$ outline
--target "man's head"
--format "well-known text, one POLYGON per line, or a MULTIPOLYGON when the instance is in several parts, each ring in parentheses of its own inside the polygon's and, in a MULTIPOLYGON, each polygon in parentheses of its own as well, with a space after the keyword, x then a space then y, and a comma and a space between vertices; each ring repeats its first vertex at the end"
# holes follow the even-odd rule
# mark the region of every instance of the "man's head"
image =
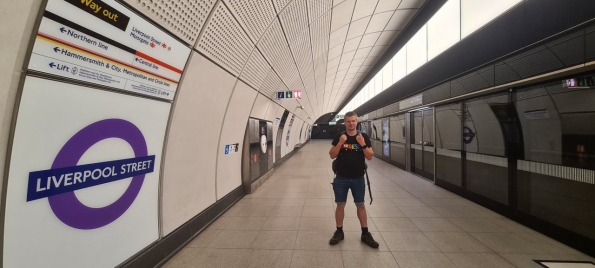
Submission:
POLYGON ((347 131, 351 131, 356 130, 356 129, 358 122, 358 117, 356 113, 354 112, 347 112, 344 117, 344 123, 347 131))

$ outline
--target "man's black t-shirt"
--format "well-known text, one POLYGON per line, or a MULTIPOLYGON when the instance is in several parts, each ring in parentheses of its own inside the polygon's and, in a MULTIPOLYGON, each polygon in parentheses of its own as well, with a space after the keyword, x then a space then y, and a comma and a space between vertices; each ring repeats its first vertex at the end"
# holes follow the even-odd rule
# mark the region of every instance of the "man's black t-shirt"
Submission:
MULTIPOLYGON (((363 176, 365 172, 365 158, 363 150, 360 145, 356 140, 356 136, 350 136, 346 133, 339 133, 333 140, 331 145, 336 146, 339 142, 341 135, 345 134, 347 136, 347 140, 343 145, 337 157, 338 160, 337 165, 337 174, 345 177, 354 178, 358 178, 363 176)), ((367 134, 359 132, 364 138, 365 142, 368 147, 371 147, 371 142, 367 134)))

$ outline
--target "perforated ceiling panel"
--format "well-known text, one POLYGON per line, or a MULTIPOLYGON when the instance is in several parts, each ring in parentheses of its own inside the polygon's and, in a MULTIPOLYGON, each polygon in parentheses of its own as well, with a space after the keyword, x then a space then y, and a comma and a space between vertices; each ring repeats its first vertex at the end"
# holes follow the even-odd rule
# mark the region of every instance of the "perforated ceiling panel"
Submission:
POLYGON ((281 79, 287 83, 287 84, 291 83, 296 79, 300 78, 299 72, 296 66, 296 64, 290 51, 287 47, 284 52, 280 55, 279 59, 273 65, 273 67, 281 79))
POLYGON ((251 38, 255 43, 265 31, 270 23, 275 19, 276 14, 272 2, 269 0, 252 0, 248 1, 244 0, 225 0, 225 2, 240 22, 245 28, 251 38))
POLYGON ((250 57, 242 73, 241 78, 245 81, 250 85, 258 89, 265 79, 267 75, 271 68, 259 51, 255 50, 250 57))
POLYGON ((551 52, 556 55, 556 56, 566 67, 582 63, 584 59, 585 51, 585 46, 583 46, 585 39, 583 33, 579 32, 577 33, 571 34, 558 38, 551 42, 546 45, 551 52))
POLYGON ((563 63, 549 50, 544 47, 538 47, 528 51, 521 54, 510 59, 505 60, 505 63, 510 67, 518 74, 523 78, 524 78, 543 73, 553 70, 560 69, 564 67, 563 63))
POLYGON ((182 39, 190 44, 194 44, 207 18, 209 13, 217 1, 215 0, 196 0, 192 1, 188 0, 123 0, 127 3, 155 21, 182 39))
POLYGON ((324 0, 307 0, 309 19, 310 23, 314 21, 320 17, 320 16, 328 11, 332 8, 332 1, 324 0))
POLYGON ((594 27, 590 27, 586 29, 585 46, 587 50, 586 51, 586 60, 589 61, 595 60, 595 25, 594 27))
POLYGON ((329 42, 331 16, 330 12, 323 15, 317 20, 312 23, 310 27, 310 31, 312 42, 313 50, 313 54, 314 58, 317 58, 328 50, 329 42))
POLYGON ((281 26, 278 21, 274 21, 270 26, 268 30, 265 32, 257 46, 262 53, 270 64, 274 65, 279 58, 280 55, 285 51, 288 46, 288 44, 283 34, 283 30, 281 26))
POLYGON ((327 60, 326 54, 324 54, 317 58, 314 65, 314 71, 318 82, 322 83, 325 80, 320 80, 322 79, 326 76, 326 72, 327 60))
POLYGON ((277 11, 277 13, 281 12, 286 5, 292 1, 293 0, 273 0, 275 4, 275 7, 277 11))
POLYGON ((277 90, 282 86, 284 86, 281 80, 274 71, 270 70, 267 76, 259 90, 262 94, 271 98, 275 98, 276 96, 274 95, 277 90))
POLYGON ((484 89, 491 86, 485 78, 481 74, 481 72, 476 72, 469 74, 451 82, 452 96, 460 95, 475 91, 480 89, 484 89))
POLYGON ((308 31, 303 31, 303 33, 290 44, 291 50, 297 63, 300 72, 302 76, 308 75, 308 74, 313 72, 312 67, 312 55, 311 48, 312 48, 308 31))
MULTIPOLYGON (((398 36, 427 0, 123 0, 183 40, 195 46, 200 53, 285 108, 293 111, 298 103, 304 106, 303 113, 313 121, 323 114, 334 111, 344 98, 350 94, 385 50, 398 36), (285 90, 302 90, 302 100, 276 100, 276 92, 285 90)), ((556 43, 556 54, 563 54, 565 60, 573 58, 563 53, 564 47, 556 43)), ((522 62, 509 62, 514 65, 522 62)))
POLYGON ((219 3, 206 27, 204 33, 198 43, 197 47, 199 51, 203 53, 216 62, 224 66, 230 71, 236 75, 238 75, 249 57, 253 44, 232 15, 230 11, 221 3, 219 3))
POLYGON ((308 92, 308 96, 314 98, 314 100, 310 100, 311 102, 315 101, 316 91, 315 78, 313 73, 310 73, 302 78, 304 83, 305 90, 308 92))
POLYGON ((287 38, 290 42, 300 34, 303 30, 307 28, 308 24, 306 4, 306 0, 295 0, 288 5, 279 15, 282 24, 287 38))
POLYGON ((423 93, 423 103, 426 104, 432 103, 441 100, 451 97, 450 88, 450 83, 445 83, 445 84, 435 87, 423 93))

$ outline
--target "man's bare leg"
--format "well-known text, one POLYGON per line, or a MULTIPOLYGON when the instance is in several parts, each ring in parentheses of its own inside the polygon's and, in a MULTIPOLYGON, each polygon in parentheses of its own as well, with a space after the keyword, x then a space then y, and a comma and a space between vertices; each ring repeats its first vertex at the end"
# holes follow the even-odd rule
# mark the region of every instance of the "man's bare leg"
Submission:
POLYGON ((360 224, 362 228, 366 228, 368 227, 367 222, 367 214, 366 209, 364 204, 360 204, 362 205, 356 205, 357 209, 357 215, 360 222, 360 224))
POLYGON ((345 204, 337 204, 337 207, 335 212, 336 226, 337 227, 343 227, 344 216, 345 214, 344 210, 345 208, 345 204))
POLYGON ((335 245, 339 243, 339 241, 340 241, 344 239, 344 234, 342 228, 343 227, 344 213, 345 204, 337 204, 337 209, 336 207, 335 215, 337 230, 329 242, 330 245, 335 245))
POLYGON ((378 248, 379 244, 374 240, 372 236, 369 232, 368 230, 366 209, 364 204, 360 204, 362 205, 356 205, 357 209, 357 214, 362 230, 362 236, 361 240, 368 245, 373 248, 378 248))

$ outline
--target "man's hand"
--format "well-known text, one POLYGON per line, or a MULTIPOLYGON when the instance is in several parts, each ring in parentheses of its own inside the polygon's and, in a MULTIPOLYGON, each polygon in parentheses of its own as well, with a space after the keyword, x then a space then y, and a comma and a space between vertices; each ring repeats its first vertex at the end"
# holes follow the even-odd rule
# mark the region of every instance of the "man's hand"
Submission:
POLYGON ((356 140, 360 146, 362 146, 366 145, 366 144, 365 140, 361 134, 359 134, 356 136, 356 140))
POLYGON ((343 145, 346 141, 347 140, 347 136, 344 134, 342 134, 337 144, 331 147, 330 152, 329 150, 329 155, 331 159, 335 159, 338 156, 341 149, 343 145))
POLYGON ((339 144, 340 142, 340 144, 344 144, 346 142, 347 138, 348 137, 344 134, 340 136, 339 144))

